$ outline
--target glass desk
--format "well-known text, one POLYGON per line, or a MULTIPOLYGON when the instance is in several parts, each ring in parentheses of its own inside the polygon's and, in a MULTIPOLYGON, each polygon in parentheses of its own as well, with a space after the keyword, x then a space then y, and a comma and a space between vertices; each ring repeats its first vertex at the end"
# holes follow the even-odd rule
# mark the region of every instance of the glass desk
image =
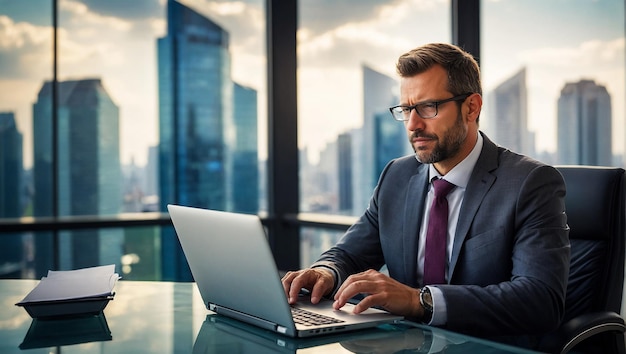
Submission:
POLYGON ((207 310, 203 304, 195 283, 147 282, 119 281, 115 287, 116 295, 100 315, 80 318, 53 320, 33 320, 23 308, 15 306, 39 282, 35 280, 0 280, 0 353, 173 353, 393 353, 434 353, 443 350, 448 353, 530 353, 528 351, 421 325, 385 325, 375 329, 306 339, 292 339, 214 314, 207 310))

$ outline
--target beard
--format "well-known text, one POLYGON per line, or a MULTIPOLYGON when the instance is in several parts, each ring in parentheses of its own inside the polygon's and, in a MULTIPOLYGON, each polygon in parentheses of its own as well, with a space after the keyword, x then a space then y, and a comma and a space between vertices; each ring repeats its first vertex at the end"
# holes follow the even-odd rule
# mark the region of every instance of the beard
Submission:
POLYGON ((454 126, 444 132, 443 137, 440 139, 436 134, 429 135, 417 130, 411 134, 411 139, 418 137, 424 137, 432 139, 435 139, 436 143, 432 151, 417 149, 413 147, 417 158, 420 163, 429 164, 440 162, 455 156, 460 150, 467 136, 468 129, 464 124, 461 112, 459 110, 454 126))

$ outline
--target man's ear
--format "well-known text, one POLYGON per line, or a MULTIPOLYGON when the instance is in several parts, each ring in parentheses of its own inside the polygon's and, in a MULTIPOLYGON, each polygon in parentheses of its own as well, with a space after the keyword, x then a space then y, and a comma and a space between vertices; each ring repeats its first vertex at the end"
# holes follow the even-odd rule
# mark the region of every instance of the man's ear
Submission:
POLYGON ((469 96, 467 100, 468 112, 467 119, 470 121, 476 121, 478 118, 480 114, 482 107, 482 97, 479 93, 475 93, 470 96, 469 96))

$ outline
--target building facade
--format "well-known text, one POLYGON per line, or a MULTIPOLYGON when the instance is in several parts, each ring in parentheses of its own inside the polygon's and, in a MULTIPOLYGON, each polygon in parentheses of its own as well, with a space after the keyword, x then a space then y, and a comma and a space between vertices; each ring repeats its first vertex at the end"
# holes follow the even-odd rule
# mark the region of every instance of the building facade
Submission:
POLYGON ((557 116, 558 122, 558 135, 557 164, 571 164, 612 166, 612 127, 611 98, 606 87, 597 84, 592 80, 581 80, 574 83, 566 83, 558 100, 558 112, 557 116))
POLYGON ((496 121, 493 139, 499 144, 515 152, 531 156, 535 156, 535 142, 534 133, 528 129, 528 111, 526 77, 526 68, 522 69, 506 80, 498 85, 493 91, 490 100, 491 110, 496 121))
MULTIPOLYGON (((122 180, 119 140, 119 110, 105 89, 99 78, 57 82, 57 109, 55 129, 51 110, 53 97, 53 83, 45 82, 38 94, 37 100, 33 106, 34 162, 33 168, 34 182, 33 215, 38 217, 92 215, 115 215, 122 211, 122 180), (52 169, 52 163, 57 160, 57 169, 52 169), (56 188, 56 201, 53 197, 56 188), (55 150, 57 157, 52 156, 55 150), (57 146, 53 148, 54 140, 57 146), (53 139, 56 130, 57 136, 53 139)), ((60 269, 74 269, 103 264, 119 264, 123 249, 123 230, 115 229, 64 231, 59 233, 60 269)), ((52 238, 36 237, 36 249, 38 264, 37 273, 45 272, 49 266, 44 256, 52 247, 52 238)))

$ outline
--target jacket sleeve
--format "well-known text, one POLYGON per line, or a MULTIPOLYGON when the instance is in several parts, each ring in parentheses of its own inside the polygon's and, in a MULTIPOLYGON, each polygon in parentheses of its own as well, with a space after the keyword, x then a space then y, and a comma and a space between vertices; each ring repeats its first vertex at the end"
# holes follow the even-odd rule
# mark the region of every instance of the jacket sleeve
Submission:
POLYGON ((379 189, 395 160, 392 160, 385 168, 381 174, 377 185, 370 200, 367 208, 357 221, 349 228, 336 245, 324 252, 311 267, 324 266, 333 269, 338 277, 334 291, 336 291, 349 275, 372 269, 380 269, 385 263, 385 259, 381 248, 378 218, 378 195, 379 189))

